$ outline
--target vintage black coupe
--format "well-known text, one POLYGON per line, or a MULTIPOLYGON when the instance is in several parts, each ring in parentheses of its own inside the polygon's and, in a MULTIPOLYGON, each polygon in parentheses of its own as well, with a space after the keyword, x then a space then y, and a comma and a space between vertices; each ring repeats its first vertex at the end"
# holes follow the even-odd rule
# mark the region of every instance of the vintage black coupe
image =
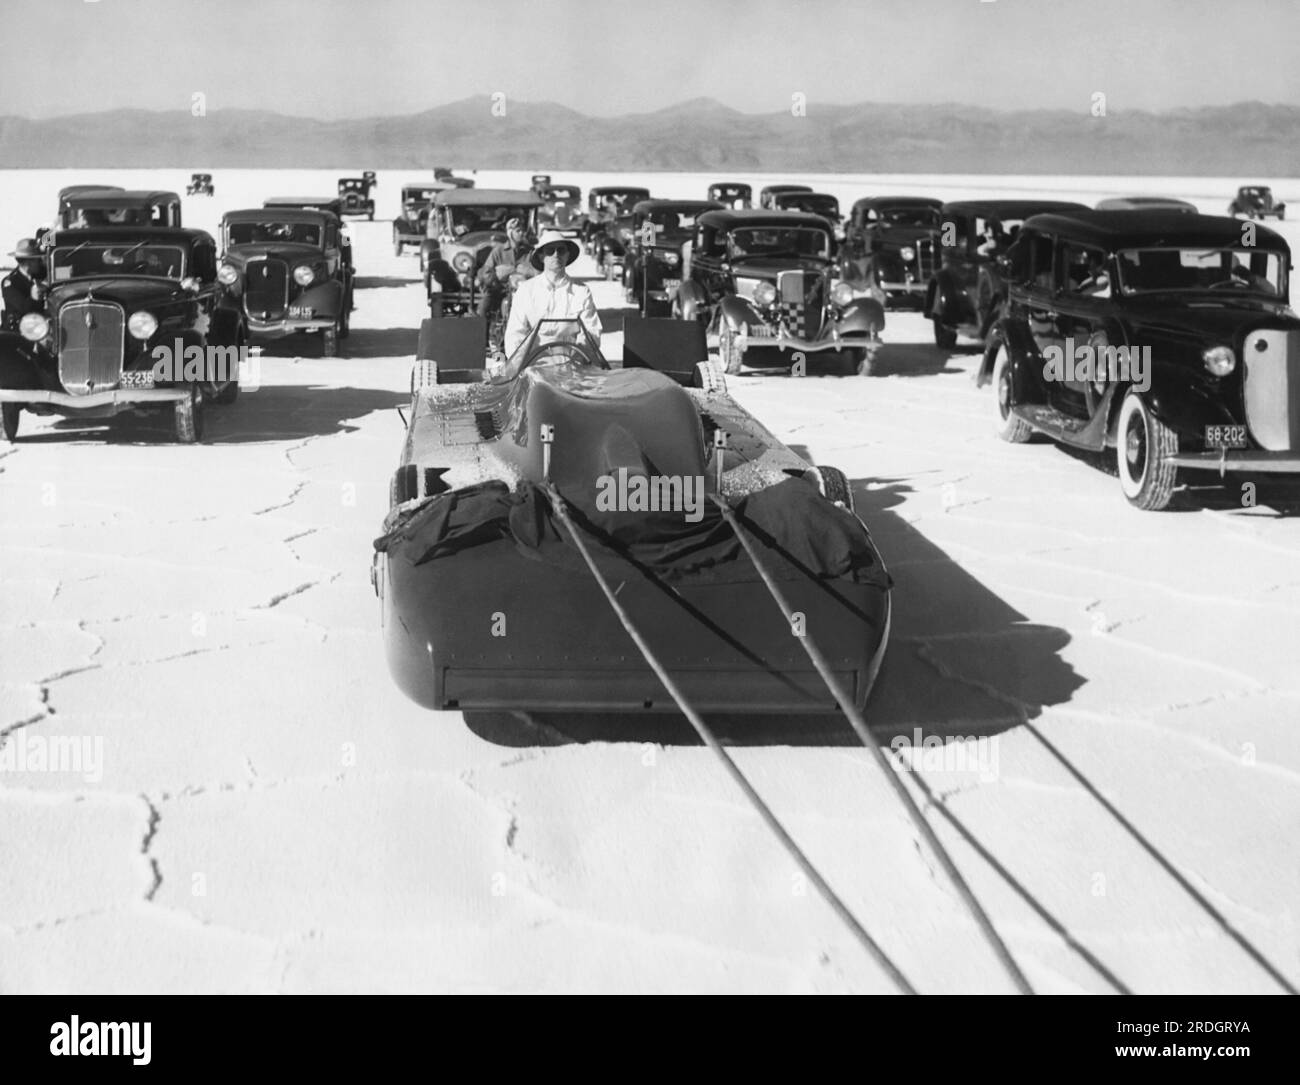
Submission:
POLYGON ((1227 214, 1234 216, 1244 216, 1250 219, 1262 219, 1271 217, 1281 220, 1285 218, 1285 203, 1277 200, 1268 186, 1259 185, 1241 186, 1234 200, 1229 204, 1227 214))
POLYGON ((577 237, 581 227, 581 189, 577 186, 569 184, 551 184, 536 186, 535 191, 544 203, 538 211, 538 221, 539 229, 553 229, 577 237))
POLYGON ((336 355, 339 340, 348 337, 352 305, 354 277, 349 248, 342 245, 342 222, 329 212, 291 208, 242 209, 225 214, 221 222, 222 261, 217 275, 227 291, 225 304, 241 313, 252 336, 277 338, 296 333, 320 333, 324 357, 336 355))
POLYGON ((227 404, 236 399, 245 329, 239 313, 221 309, 215 240, 206 232, 181 228, 116 227, 64 230, 51 236, 42 280, 35 289, 43 309, 23 315, 17 333, 0 333, 0 402, 5 440, 17 439, 21 411, 91 419, 154 406, 172 410, 176 440, 190 443, 202 437, 204 400, 227 404))
POLYGON ((181 227, 181 197, 176 192, 151 190, 126 190, 114 188, 89 188, 61 195, 58 228, 62 230, 89 227, 181 227))
POLYGON ((860 199, 853 205, 845 230, 845 240, 839 253, 843 278, 854 284, 871 284, 882 292, 889 307, 922 306, 928 286, 938 266, 936 233, 939 229, 942 201, 920 196, 881 196, 860 199))
POLYGON ((805 635, 819 647, 853 705, 864 707, 888 645, 891 582, 841 471, 814 465, 782 444, 726 392, 725 379, 706 358, 703 327, 630 317, 626 343, 631 358, 653 352, 646 343, 667 330, 684 365, 706 371, 693 390, 651 367, 612 368, 576 321, 543 321, 499 372, 484 374, 477 345, 461 350, 463 321, 425 321, 414 373, 408 429, 372 568, 389 668, 399 688, 416 703, 433 710, 540 710, 673 713, 678 704, 632 640, 601 587, 603 581, 685 701, 700 711, 724 713, 834 713, 838 707, 800 646, 805 635), (797 633, 761 579, 766 574, 801 619, 797 633))
POLYGON ((213 196, 215 192, 212 175, 207 173, 194 173, 186 187, 186 195, 200 195, 213 196))
POLYGON ((749 184, 734 182, 717 182, 709 185, 707 194, 707 198, 722 204, 726 209, 738 210, 751 209, 752 203, 753 189, 749 184))
POLYGON ((527 231, 535 237, 538 227, 537 216, 543 200, 530 190, 475 189, 449 189, 436 195, 432 204, 421 249, 421 269, 432 316, 468 315, 475 311, 478 300, 475 277, 495 245, 506 241, 505 223, 512 217, 524 218, 527 231))
POLYGON ((632 209, 632 218, 623 265, 623 281, 626 300, 637 305, 645 316, 668 316, 683 275, 683 249, 694 237, 699 216, 708 211, 721 209, 722 205, 712 201, 651 199, 638 202, 632 209))
POLYGON ((807 193, 813 192, 812 187, 802 184, 782 183, 764 187, 760 190, 759 205, 760 209, 774 209, 774 197, 779 194, 792 192, 807 193))
POLYGON ((991 380, 996 393, 997 431, 1005 441, 1022 442, 1036 429, 1072 447, 1099 452, 1112 447, 1123 495, 1139 509, 1161 509, 1170 504, 1178 470, 1300 473, 1300 320, 1288 305, 1289 247, 1279 235, 1260 225, 1251 246, 1244 244, 1239 221, 1163 210, 1159 212, 1092 212, 1032 217, 1001 262, 1008 287, 1007 309, 992 331, 979 373, 980 384, 991 380))
POLYGON ((1082 204, 1062 201, 1001 199, 953 202, 943 205, 939 227, 933 236, 939 255, 939 264, 926 287, 925 310, 932 322, 935 344, 948 350, 956 345, 958 334, 983 341, 998 315, 1006 295, 996 258, 1013 243, 1024 220, 1036 214, 1089 210, 1082 204))
POLYGON ((341 204, 340 217, 359 217, 364 216, 373 222, 374 214, 374 199, 369 195, 372 182, 362 178, 340 178, 337 183, 337 191, 341 204))
POLYGON ((828 223, 820 216, 797 212, 720 210, 701 214, 689 253, 689 268, 673 302, 673 315, 683 320, 701 321, 718 334, 720 359, 728 373, 738 373, 743 364, 756 368, 785 368, 802 375, 817 357, 861 375, 869 375, 885 321, 883 304, 874 297, 860 297, 850 284, 838 281, 833 256, 835 243, 828 223))

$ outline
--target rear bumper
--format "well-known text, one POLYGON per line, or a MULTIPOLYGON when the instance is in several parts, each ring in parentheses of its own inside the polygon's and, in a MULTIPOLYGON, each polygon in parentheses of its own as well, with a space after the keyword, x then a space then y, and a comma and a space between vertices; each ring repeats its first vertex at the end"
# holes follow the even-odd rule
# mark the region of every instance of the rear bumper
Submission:
POLYGON ((1300 474, 1300 454, 1292 452, 1273 452, 1257 450, 1221 451, 1180 453, 1168 457, 1168 462, 1178 467, 1218 471, 1222 474, 1227 472, 1292 473, 1300 474))
POLYGON ((41 390, 0 389, 0 402, 26 404, 36 403, 49 405, 70 411, 85 410, 98 410, 108 407, 127 409, 138 404, 171 403, 188 399, 191 394, 190 387, 158 389, 118 389, 83 395, 79 395, 41 390))

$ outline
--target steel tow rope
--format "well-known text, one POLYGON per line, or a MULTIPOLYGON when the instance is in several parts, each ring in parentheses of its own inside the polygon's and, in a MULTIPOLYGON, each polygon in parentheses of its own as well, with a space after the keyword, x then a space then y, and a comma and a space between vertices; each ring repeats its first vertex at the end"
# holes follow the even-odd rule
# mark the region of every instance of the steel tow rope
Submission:
POLYGON ((583 559, 622 625, 652 670, 705 743, 721 761, 731 777, 821 896, 895 983, 904 994, 919 993, 858 921, 815 868, 736 765, 712 731, 690 704, 644 640, 596 564, 570 516, 563 497, 550 480, 538 484, 550 499, 553 513, 568 531, 583 559))
MULTIPOLYGON (((1022 995, 1034 993, 1023 973, 907 788, 869 732, 864 718, 841 688, 825 658, 810 637, 799 635, 798 640, 858 736, 906 807, 913 821, 960 894, 999 959, 1022 995)), ((709 494, 719 508, 725 521, 731 526, 786 620, 793 628, 794 614, 757 554, 730 505, 719 494, 709 494)))

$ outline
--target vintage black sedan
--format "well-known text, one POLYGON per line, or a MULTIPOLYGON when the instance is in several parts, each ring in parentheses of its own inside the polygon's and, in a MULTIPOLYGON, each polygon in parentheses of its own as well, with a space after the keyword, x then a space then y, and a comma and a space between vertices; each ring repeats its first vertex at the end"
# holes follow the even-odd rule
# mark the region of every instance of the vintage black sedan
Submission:
POLYGON ((745 183, 731 182, 718 182, 709 185, 708 189, 707 198, 720 203, 727 209, 739 210, 752 208, 753 187, 745 183))
POLYGON ((1234 216, 1240 215, 1250 219, 1262 219, 1271 217, 1281 220, 1285 218, 1285 203, 1277 200, 1268 186, 1259 185, 1241 186, 1234 200, 1229 204, 1227 214, 1234 216))
POLYGON ((182 223, 180 195, 170 191, 91 188, 61 196, 58 229, 62 230, 89 227, 180 227, 182 223))
POLYGON ((689 254, 689 270, 673 301, 673 315, 685 320, 700 320, 717 331, 720 357, 727 372, 738 373, 743 364, 756 368, 786 368, 802 376, 815 354, 863 375, 869 374, 885 321, 883 305, 874 297, 859 297, 849 284, 836 281, 833 237, 828 223, 820 216, 799 212, 719 210, 700 215, 689 254))
POLYGON ((112 228, 65 230, 52 236, 43 279, 35 289, 44 307, 21 318, 18 333, 0 333, 0 402, 5 440, 16 440, 21 412, 101 419, 124 411, 156 406, 172 410, 176 440, 190 443, 202 437, 204 400, 227 404, 236 399, 245 328, 238 313, 220 308, 215 240, 207 232, 174 228, 112 228))
POLYGON ((782 183, 764 187, 760 192, 759 201, 759 207, 763 209, 774 209, 774 196, 782 193, 793 192, 810 193, 814 190, 808 185, 789 183, 782 183))
POLYGON ((419 183, 408 183, 401 187, 402 211, 393 224, 393 242, 395 255, 401 255, 407 246, 419 247, 424 240, 428 218, 433 199, 441 192, 455 187, 441 181, 419 183))
POLYGON ((354 278, 349 252, 341 243, 342 227, 338 218, 328 212, 287 208, 266 208, 231 211, 221 222, 222 261, 217 276, 227 291, 225 304, 241 313, 251 334, 272 339, 296 333, 320 333, 323 356, 330 357, 337 353, 339 340, 348 337, 354 278))
POLYGON ((374 199, 369 195, 372 182, 362 178, 340 178, 337 183, 338 196, 342 204, 340 213, 342 217, 356 217, 365 216, 372 222, 374 217, 374 199))
POLYGON ((812 192, 793 192, 788 191, 775 193, 771 199, 771 209, 800 211, 819 215, 829 221, 838 242, 844 239, 844 224, 838 199, 831 194, 812 192))
POLYGON ((535 191, 544 203, 538 212, 539 229, 553 229, 576 236, 581 226, 581 189, 573 184, 552 184, 536 186, 535 191))
POLYGON ((186 195, 200 195, 213 196, 215 192, 212 175, 207 173, 193 173, 186 189, 186 195))
POLYGON ((651 199, 638 202, 632 209, 632 221, 623 267, 623 281, 626 300, 637 305, 645 316, 668 316, 677 290, 682 281, 683 247, 694 237, 699 216, 708 211, 722 209, 722 205, 712 201, 651 199))
POLYGON ((940 227, 933 236, 940 253, 940 264, 927 285, 924 309, 933 323, 935 344, 947 350, 955 346, 959 334, 983 341, 1001 309, 1006 294, 996 260, 1014 241, 1023 222, 1035 214, 1089 210, 1082 204, 1062 201, 1002 199, 953 202, 942 206, 940 227))
POLYGON ((938 266, 935 236, 941 225, 942 200, 918 196, 878 196, 856 200, 851 210, 840 255, 844 277, 850 282, 874 284, 885 296, 887 306, 923 305, 928 286, 938 266))
POLYGON ((589 254, 595 255, 598 238, 606 234, 619 217, 630 215, 631 208, 637 203, 650 198, 650 191, 644 187, 630 186, 597 186, 589 189, 586 212, 582 222, 582 244, 589 254))
POLYGON ((426 235, 421 247, 421 268, 432 317, 469 315, 475 312, 478 300, 475 276, 496 244, 507 242, 505 224, 512 217, 524 218, 528 234, 535 236, 538 228, 537 216, 543 201, 530 190, 474 189, 449 189, 435 196, 427 222, 426 235))
POLYGON ((1276 232, 1257 226, 1253 245, 1244 244, 1241 223, 1226 218, 1165 212, 1091 212, 1031 217, 1002 261, 1008 292, 1006 311, 992 331, 979 374, 979 383, 992 382, 996 393, 996 428, 1003 440, 1022 443, 1036 429, 1071 447, 1097 452, 1113 448, 1121 488, 1128 501, 1142 509, 1162 509, 1171 502, 1178 470, 1300 473, 1300 320, 1288 306, 1289 246, 1276 232))

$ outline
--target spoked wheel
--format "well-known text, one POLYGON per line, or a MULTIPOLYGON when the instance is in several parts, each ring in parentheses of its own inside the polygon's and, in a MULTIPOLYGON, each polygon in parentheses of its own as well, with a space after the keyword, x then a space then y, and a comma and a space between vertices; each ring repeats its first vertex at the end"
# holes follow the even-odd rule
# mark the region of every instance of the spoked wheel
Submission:
POLYGON ((11 443, 16 442, 20 423, 21 404, 17 403, 6 402, 0 405, 0 433, 5 441, 11 443))
POLYGON ((1152 414, 1150 409, 1137 391, 1130 388, 1121 406, 1117 428, 1117 468, 1122 490, 1130 503, 1141 509, 1154 511, 1166 508, 1172 498, 1177 468, 1167 460, 1178 451, 1178 436, 1152 414))
POLYGON ((741 368, 744 352, 740 347, 735 329, 724 320, 719 327, 719 353, 720 361, 726 374, 731 375, 737 375, 741 372, 741 368))
POLYGON ((199 385, 191 385, 187 398, 176 402, 174 406, 174 429, 176 440, 180 443, 195 443, 202 438, 204 430, 204 418, 202 393, 199 385))
POLYGON ((999 335, 990 343, 988 350, 994 353, 992 379, 998 414, 994 429, 1000 438, 1011 443, 1025 443, 1032 435, 1032 427, 1012 412, 1011 407, 1012 392, 1010 355, 1006 343, 999 335))

